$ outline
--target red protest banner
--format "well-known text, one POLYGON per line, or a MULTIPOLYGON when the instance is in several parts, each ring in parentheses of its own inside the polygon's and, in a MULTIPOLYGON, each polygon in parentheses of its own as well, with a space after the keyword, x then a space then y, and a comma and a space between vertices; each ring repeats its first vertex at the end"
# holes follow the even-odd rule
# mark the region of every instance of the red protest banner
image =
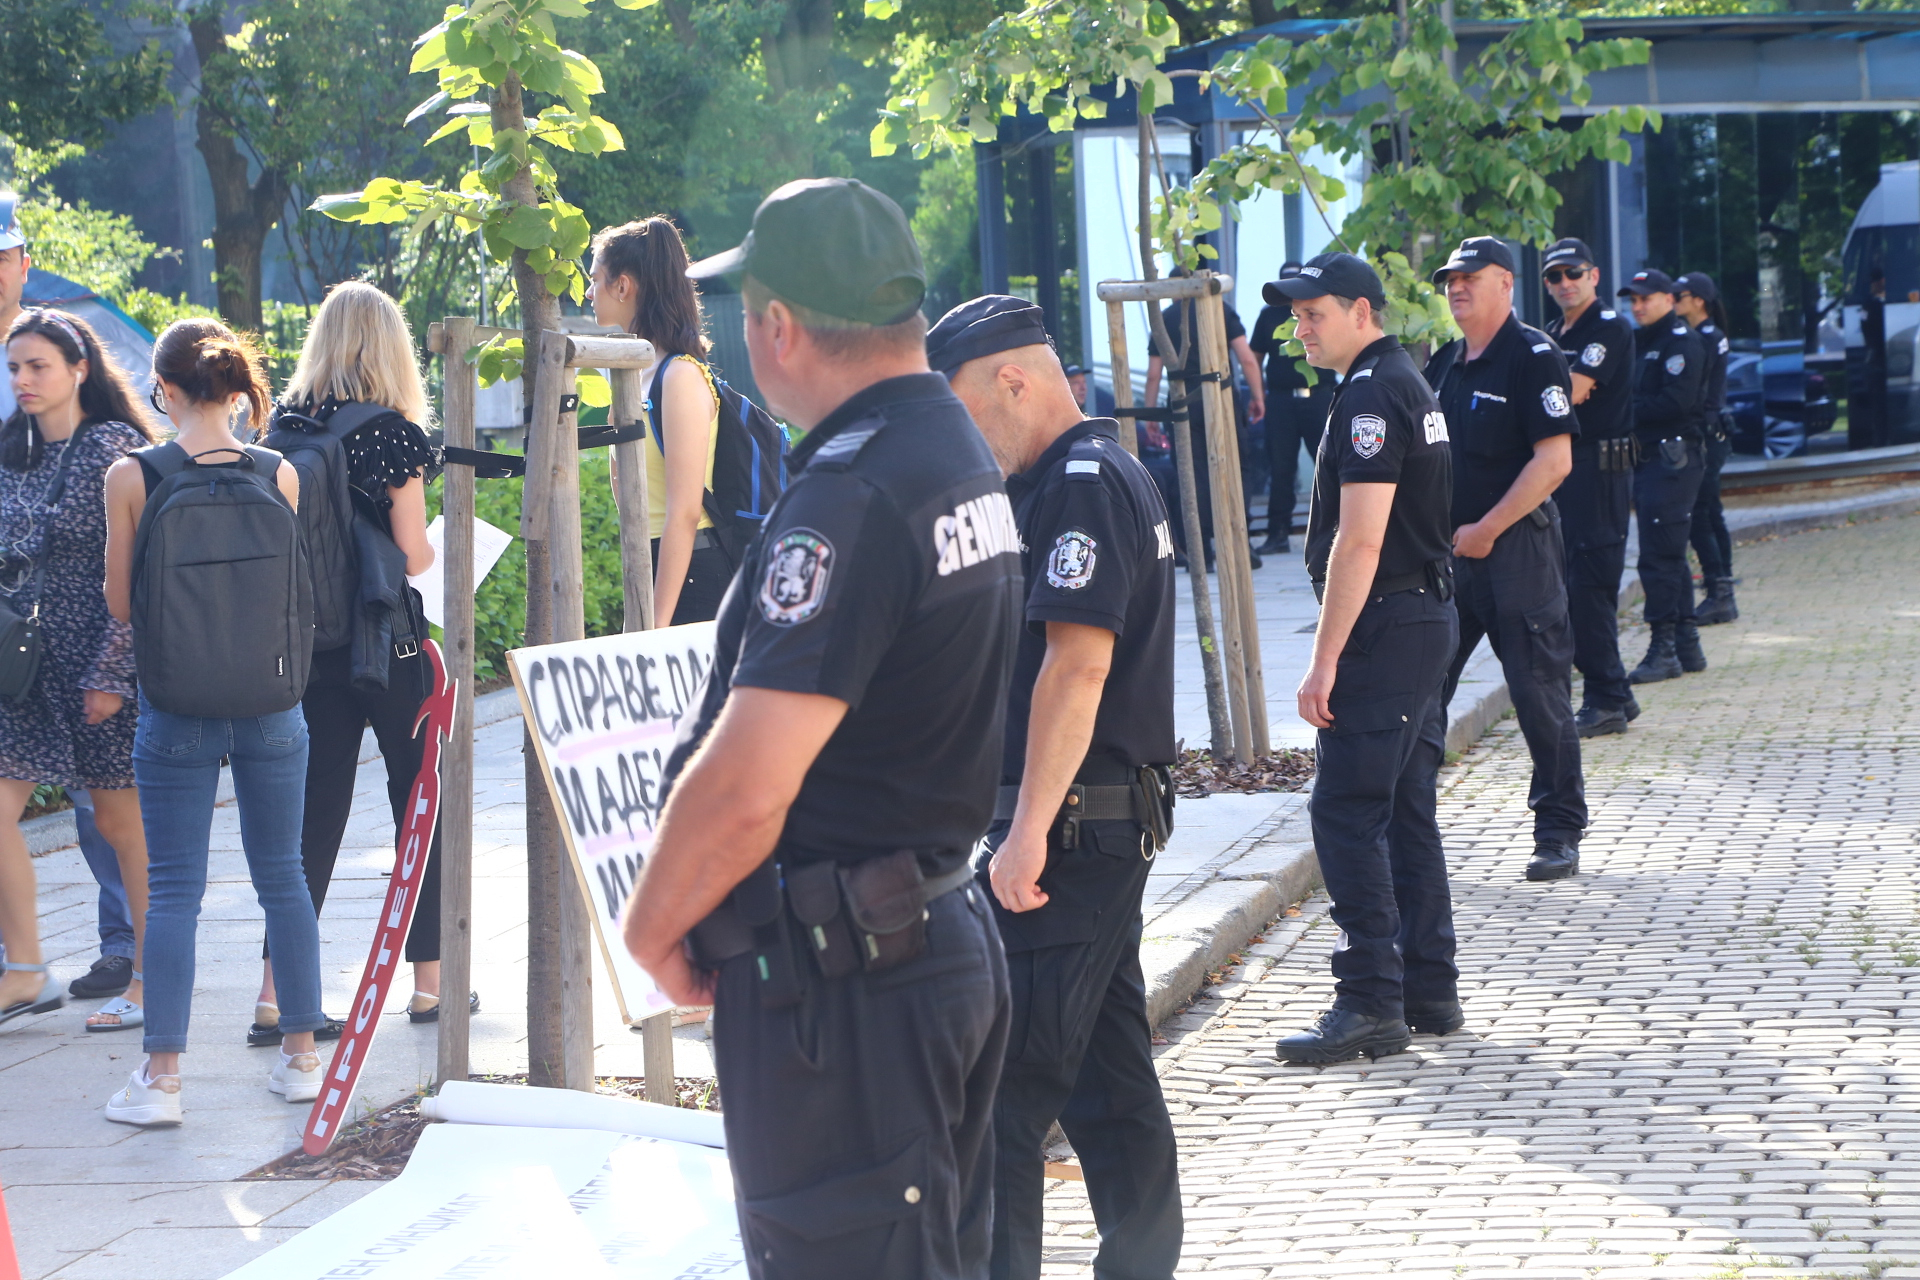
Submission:
POLYGON ((303 1149, 309 1155, 320 1155, 329 1147, 348 1111, 359 1075, 367 1059, 414 910, 438 815, 440 800, 439 762, 443 743, 454 729, 454 691, 439 646, 429 639, 422 644, 431 666, 433 691, 424 702, 414 727, 416 737, 424 724, 427 735, 422 763, 410 793, 405 825, 396 835, 397 858, 350 1018, 332 1058, 320 1096, 316 1100, 304 1128, 303 1149))

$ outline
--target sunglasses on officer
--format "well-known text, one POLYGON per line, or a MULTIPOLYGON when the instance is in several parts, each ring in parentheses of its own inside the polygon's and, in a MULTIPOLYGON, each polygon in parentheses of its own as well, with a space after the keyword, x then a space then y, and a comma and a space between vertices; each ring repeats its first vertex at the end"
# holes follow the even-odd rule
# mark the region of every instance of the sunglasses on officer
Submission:
POLYGON ((1544 282, 1549 285, 1558 285, 1564 280, 1577 282, 1585 278, 1590 268, 1581 266, 1577 267, 1561 268, 1557 267, 1547 270, 1543 275, 1544 282))

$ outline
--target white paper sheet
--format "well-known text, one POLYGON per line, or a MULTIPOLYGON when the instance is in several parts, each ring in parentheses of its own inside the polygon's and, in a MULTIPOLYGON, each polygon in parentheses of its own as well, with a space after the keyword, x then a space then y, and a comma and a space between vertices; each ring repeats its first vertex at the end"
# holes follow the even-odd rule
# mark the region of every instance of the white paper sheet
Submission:
POLYGON ((569 1280, 743 1280, 747 1273, 739 1239, 729 1167, 724 1153, 696 1145, 593 1131, 442 1124, 427 1127, 402 1176, 227 1276, 227 1280, 525 1280, 561 1276, 569 1280))
MULTIPOLYGON (((409 578, 410 583, 420 592, 425 613, 432 625, 444 627, 444 549, 445 517, 443 513, 435 517, 427 528, 427 537, 435 552, 434 562, 426 572, 409 578)), ((476 517, 474 521, 474 583, 477 590, 513 540, 513 536, 476 517)))
POLYGON ((451 1080, 442 1085, 435 1096, 421 1100, 420 1109, 429 1119, 463 1124, 594 1130, 686 1142, 718 1149, 725 1146, 724 1127, 720 1114, 574 1090, 537 1088, 470 1081, 451 1080))

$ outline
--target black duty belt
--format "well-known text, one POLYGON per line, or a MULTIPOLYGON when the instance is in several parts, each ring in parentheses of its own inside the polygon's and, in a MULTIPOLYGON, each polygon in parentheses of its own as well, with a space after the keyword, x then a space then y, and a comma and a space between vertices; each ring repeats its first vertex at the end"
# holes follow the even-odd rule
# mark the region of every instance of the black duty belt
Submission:
MULTIPOLYGON (((1070 785, 1049 826, 1050 838, 1064 850, 1078 847, 1079 823, 1090 821, 1127 821, 1139 825, 1150 837, 1145 856, 1151 858, 1164 848, 1170 837, 1175 796, 1170 766, 1156 765, 1124 770, 1117 766, 1096 770, 1093 776, 1113 776, 1115 770, 1133 775, 1126 783, 1076 782, 1070 785)), ((994 821, 1010 821, 1017 809, 1021 788, 1015 784, 998 788, 994 821)))
MULTIPOLYGON (((1062 813, 1087 821, 1138 820, 1140 816, 1136 801, 1136 789, 1130 785, 1085 785, 1076 783, 1070 786, 1062 803, 1062 813)), ((999 787, 994 817, 996 821, 1009 820, 1014 816, 1021 791, 1019 785, 999 787)))
MULTIPOLYGON (((1412 590, 1430 590, 1443 602, 1453 597, 1453 573, 1450 561, 1432 561, 1421 569, 1403 574, 1376 577, 1368 592, 1369 596, 1376 597, 1412 590)), ((1317 603, 1324 603, 1325 580, 1316 580, 1311 583, 1317 603)))

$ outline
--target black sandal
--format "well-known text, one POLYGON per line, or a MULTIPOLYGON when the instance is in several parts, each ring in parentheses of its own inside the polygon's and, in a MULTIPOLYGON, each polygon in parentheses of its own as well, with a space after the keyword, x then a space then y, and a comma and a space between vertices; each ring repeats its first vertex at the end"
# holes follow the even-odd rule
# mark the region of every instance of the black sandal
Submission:
MULTIPOLYGON (((413 994, 415 998, 424 997, 433 999, 435 1003, 430 1008, 423 1010, 412 1009, 410 1000, 407 1015, 410 1022, 415 1024, 436 1023, 439 1019, 440 1005, 438 996, 416 990, 413 994)), ((470 1013, 477 1013, 480 1006, 477 992, 470 992, 469 1005, 470 1013)))
MULTIPOLYGON (((283 1034, 277 1022, 278 1008, 258 1001, 255 1014, 256 1021, 251 1024, 247 1032, 246 1043, 251 1048, 277 1046, 282 1043, 283 1034), (273 1023, 263 1023, 257 1020, 261 1015, 261 1009, 272 1009, 276 1019, 273 1023)), ((316 1040, 337 1041, 345 1030, 344 1021, 329 1017, 323 1027, 314 1032, 316 1040)))

